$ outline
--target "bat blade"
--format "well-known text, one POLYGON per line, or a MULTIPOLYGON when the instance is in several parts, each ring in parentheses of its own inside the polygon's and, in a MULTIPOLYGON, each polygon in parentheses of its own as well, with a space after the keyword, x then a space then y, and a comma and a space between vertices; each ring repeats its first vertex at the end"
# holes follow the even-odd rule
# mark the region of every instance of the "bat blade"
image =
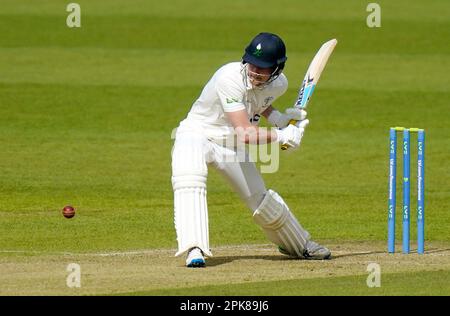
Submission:
POLYGON ((299 90, 298 96, 294 106, 302 109, 306 108, 310 98, 326 64, 337 43, 337 39, 333 39, 323 44, 318 51, 311 62, 303 80, 302 84, 299 90))
MULTIPOLYGON (((317 84, 323 70, 327 62, 337 43, 337 39, 333 39, 324 43, 320 48, 316 54, 311 62, 305 75, 298 93, 297 99, 295 103, 294 102, 294 107, 301 109, 305 109, 307 106, 314 89, 317 84)), ((288 147, 288 145, 281 145, 282 150, 286 150, 288 147)), ((297 121, 291 119, 290 124, 296 125, 297 121)))

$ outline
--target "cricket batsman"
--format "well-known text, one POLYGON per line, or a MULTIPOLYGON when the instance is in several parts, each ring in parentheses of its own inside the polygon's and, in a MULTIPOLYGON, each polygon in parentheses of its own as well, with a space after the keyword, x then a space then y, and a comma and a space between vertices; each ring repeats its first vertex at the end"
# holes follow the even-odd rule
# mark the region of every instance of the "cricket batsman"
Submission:
POLYGON ((172 183, 174 195, 174 219, 178 245, 177 257, 186 253, 186 267, 205 267, 205 257, 210 257, 207 197, 207 175, 209 166, 215 167, 228 181, 252 213, 255 223, 260 226, 270 241, 277 245, 280 252, 286 255, 301 259, 328 259, 331 255, 329 250, 310 239, 310 234, 302 227, 280 195, 276 192, 267 188, 260 173, 253 162, 248 159, 248 153, 244 146, 236 146, 236 143, 254 144, 277 143, 288 146, 289 150, 299 147, 306 127, 309 121, 304 110, 289 108, 282 114, 271 104, 286 91, 288 86, 287 77, 282 73, 287 59, 285 46, 281 38, 272 33, 260 33, 247 45, 241 62, 231 62, 218 69, 206 85, 185 119, 178 126, 172 153, 172 183), (259 119, 263 115, 274 128, 270 129, 258 128, 259 119), (296 125, 288 124, 292 120, 299 121, 296 125))

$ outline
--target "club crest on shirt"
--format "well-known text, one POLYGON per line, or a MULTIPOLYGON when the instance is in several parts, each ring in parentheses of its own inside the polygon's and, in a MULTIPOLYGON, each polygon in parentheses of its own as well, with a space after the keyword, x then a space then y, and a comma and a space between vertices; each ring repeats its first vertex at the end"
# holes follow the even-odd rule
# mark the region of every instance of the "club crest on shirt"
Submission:
POLYGON ((264 99, 264 106, 267 106, 271 104, 271 101, 275 98, 272 96, 270 96, 264 99))

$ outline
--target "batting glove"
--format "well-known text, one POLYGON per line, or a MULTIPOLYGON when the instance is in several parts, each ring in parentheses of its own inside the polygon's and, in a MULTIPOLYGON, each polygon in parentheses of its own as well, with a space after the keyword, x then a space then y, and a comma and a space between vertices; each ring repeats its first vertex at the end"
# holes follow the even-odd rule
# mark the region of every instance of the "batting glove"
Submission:
POLYGON ((309 123, 308 119, 299 122, 295 125, 291 125, 291 124, 286 127, 282 129, 276 130, 277 134, 277 141, 282 145, 287 145, 289 149, 295 149, 299 147, 306 127, 309 123))
POLYGON ((307 113, 306 111, 298 108, 289 108, 285 110, 285 113, 282 113, 277 110, 274 109, 268 117, 268 119, 269 123, 280 128, 283 128, 287 126, 291 120, 300 121, 305 120, 307 113))

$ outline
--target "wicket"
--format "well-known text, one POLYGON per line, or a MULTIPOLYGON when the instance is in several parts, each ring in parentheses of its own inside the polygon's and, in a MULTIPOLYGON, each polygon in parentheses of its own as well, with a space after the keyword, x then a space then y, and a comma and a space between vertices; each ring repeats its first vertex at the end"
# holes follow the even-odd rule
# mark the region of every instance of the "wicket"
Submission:
POLYGON ((403 132, 403 197, 402 220, 402 251, 406 254, 410 252, 410 132, 417 132, 418 136, 417 173, 417 238, 418 246, 417 251, 420 255, 424 253, 424 177, 425 151, 425 130, 417 128, 390 127, 389 160, 389 171, 388 226, 388 253, 395 253, 395 220, 396 198, 396 179, 397 151, 397 132, 403 132))

